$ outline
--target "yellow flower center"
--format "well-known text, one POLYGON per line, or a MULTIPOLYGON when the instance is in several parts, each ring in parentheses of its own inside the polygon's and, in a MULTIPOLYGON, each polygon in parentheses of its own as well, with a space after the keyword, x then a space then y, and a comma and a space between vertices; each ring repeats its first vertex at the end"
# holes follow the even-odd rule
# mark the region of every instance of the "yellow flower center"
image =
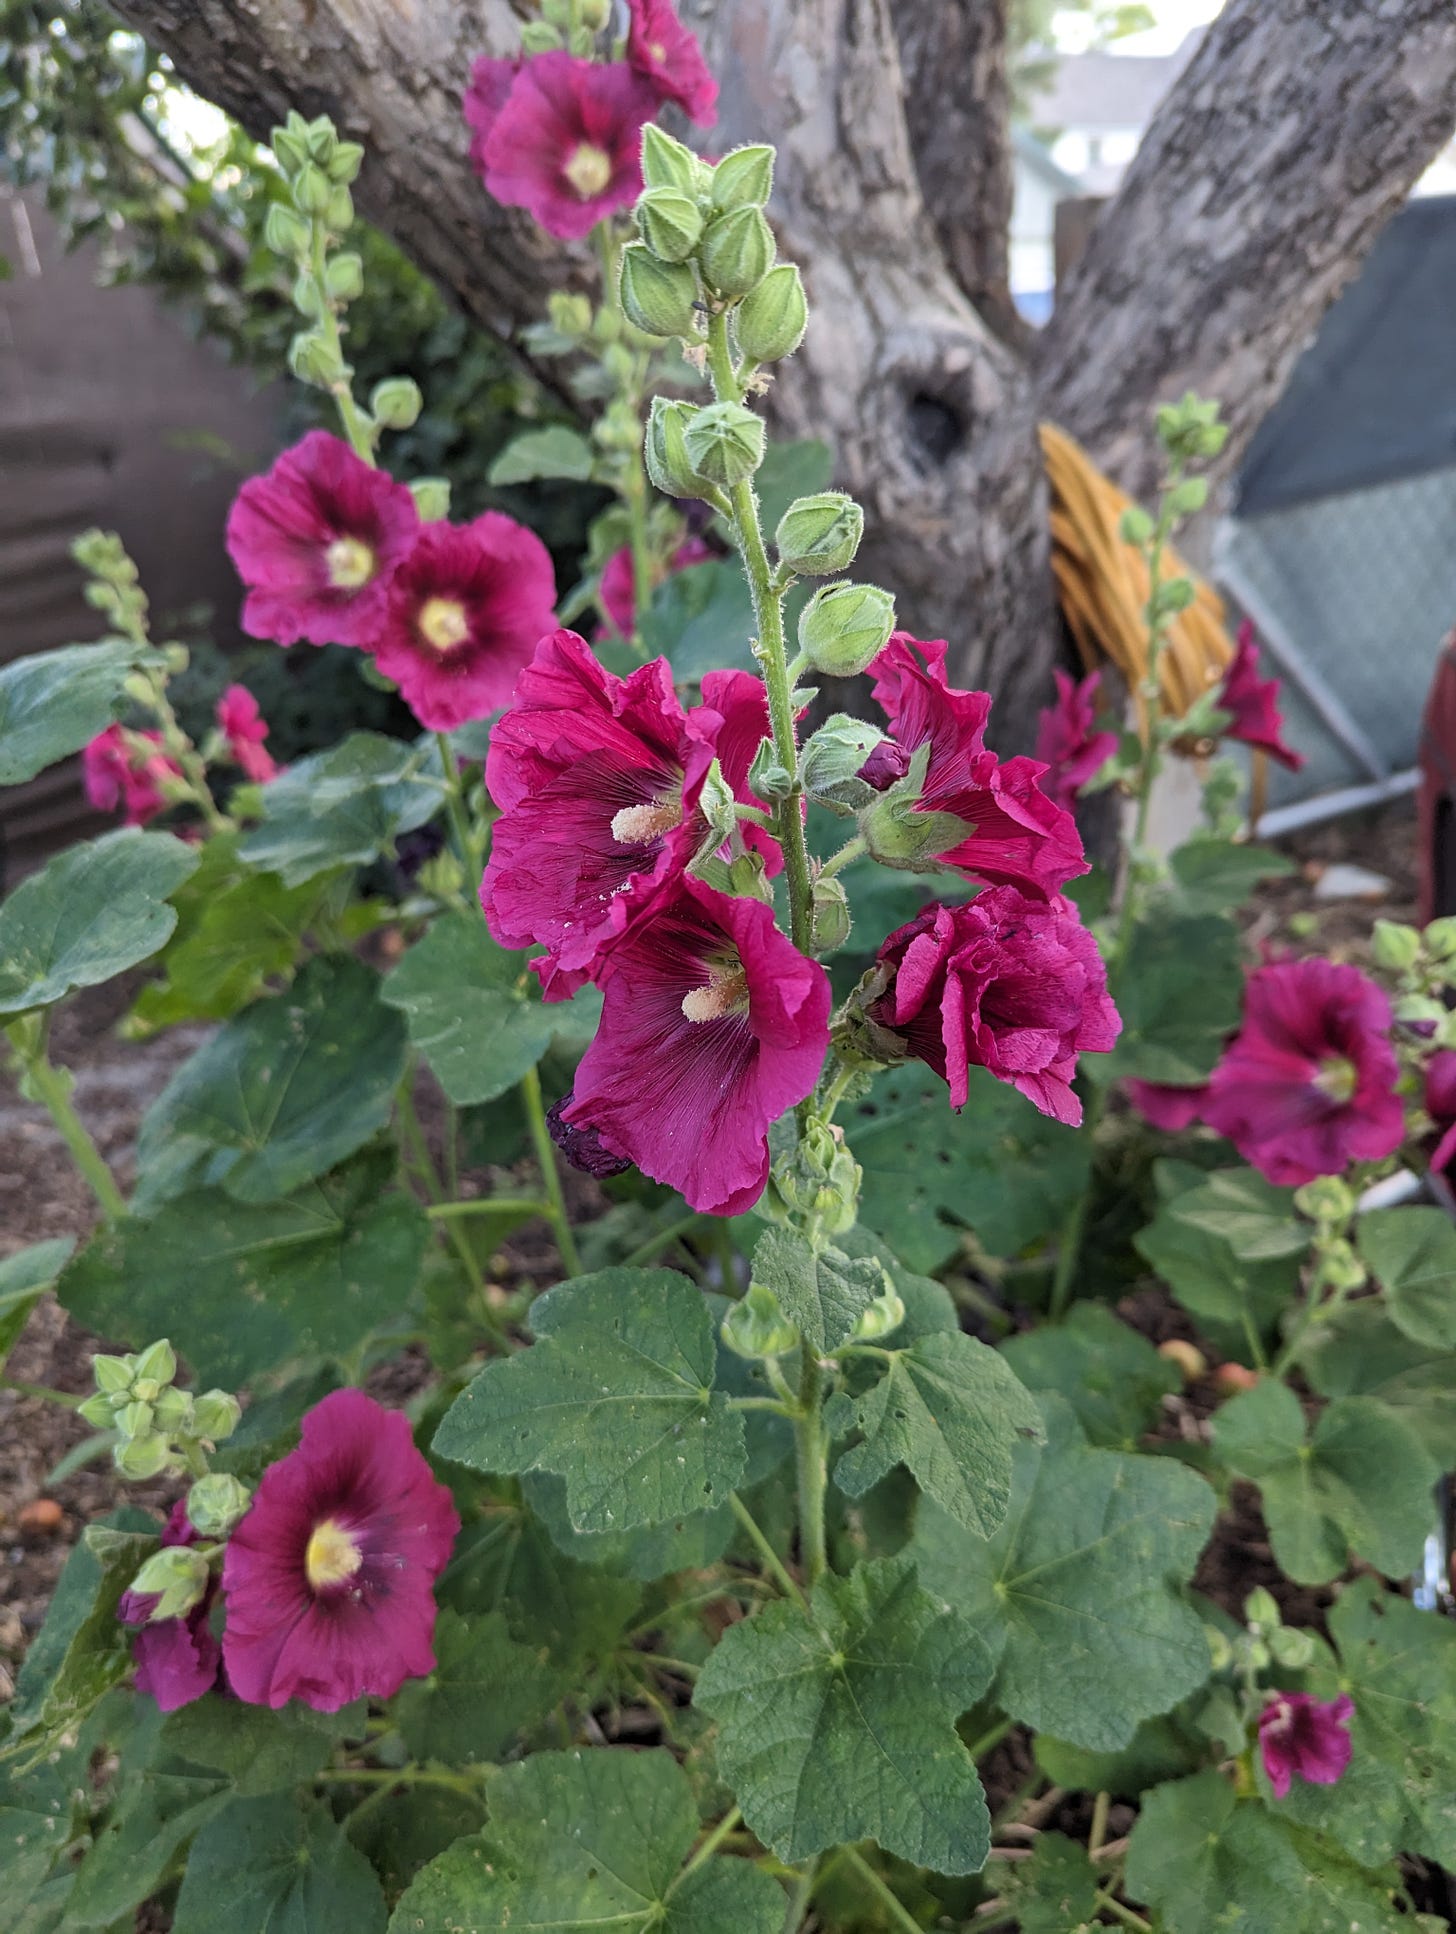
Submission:
POLYGON ((343 590, 357 590, 369 582, 375 573, 376 563, 373 549, 360 539, 352 537, 339 537, 328 546, 325 556, 327 573, 332 587, 343 590))
POLYGON ((665 64, 667 59, 667 50, 665 44, 661 42, 648 43, 646 50, 653 62, 659 65, 665 64))
POLYGON ((1331 1057, 1322 1061, 1319 1071, 1314 1078, 1314 1085, 1329 1098, 1339 1104, 1346 1104, 1354 1097, 1358 1084, 1358 1073, 1354 1064, 1346 1057, 1331 1057))
POLYGON ((622 809, 615 814, 611 823, 612 838, 620 845, 645 845, 676 827, 682 820, 681 795, 673 796, 622 809))
POLYGON ((464 642, 469 635, 470 628, 467 613, 458 601, 437 596, 427 599, 419 613, 417 624, 422 639, 435 651, 443 653, 464 642))
POLYGON ((307 1546, 305 1556, 305 1572, 309 1585, 317 1591, 344 1583, 358 1571, 362 1561, 362 1552, 350 1533, 332 1519, 325 1519, 315 1526, 307 1546))
POLYGON ((577 146, 564 168, 565 177, 580 199, 586 201, 602 193, 609 184, 612 174, 612 162, 607 152, 592 144, 583 142, 577 146))
POLYGON ((713 965, 710 978, 706 984, 689 990, 682 999, 681 1008, 686 1019, 694 1023, 703 1023, 746 1011, 748 1007, 748 990, 746 974, 740 962, 736 959, 713 965))

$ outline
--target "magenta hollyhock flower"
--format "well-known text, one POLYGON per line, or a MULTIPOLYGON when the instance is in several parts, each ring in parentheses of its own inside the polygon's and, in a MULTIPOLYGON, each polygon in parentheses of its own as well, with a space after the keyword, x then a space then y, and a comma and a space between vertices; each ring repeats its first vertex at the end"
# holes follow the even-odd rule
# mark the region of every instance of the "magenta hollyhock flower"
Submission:
MULTIPOLYGON (((1002 762, 983 743, 991 702, 988 694, 949 687, 945 674, 946 640, 920 641, 900 631, 868 668, 874 679, 873 695, 887 714, 893 739, 905 754, 930 745, 928 770, 919 805, 922 810, 954 814, 973 828, 963 842, 941 855, 940 863, 992 884, 1011 884, 1047 899, 1069 880, 1089 870, 1074 818, 1041 790, 1042 763, 1022 756, 1002 762)), ((879 748, 860 775, 880 787, 893 781, 892 757, 879 748)))
POLYGON ((299 1448, 265 1470, 250 1507, 228 1541, 222 1580, 227 1616, 222 1649, 228 1680, 239 1699, 276 1708, 295 1697, 318 1711, 335 1711, 361 1696, 388 1698, 407 1679, 433 1670, 434 1582, 447 1563, 460 1523, 449 1490, 435 1480, 403 1413, 386 1411, 360 1390, 334 1391, 305 1415, 299 1448))
POLYGON ((438 521, 422 525, 414 546, 392 579, 385 616, 372 648, 378 669, 397 683, 404 698, 426 729, 444 731, 488 716, 508 703, 517 679, 543 635, 554 629, 555 575, 549 552, 535 534, 502 513, 487 512, 465 526, 438 521))
POLYGON ((1426 1066, 1424 1078, 1424 1107, 1436 1127, 1438 1141, 1429 1161, 1430 1170, 1437 1174, 1445 1173, 1456 1161, 1456 1051, 1443 1049, 1436 1052, 1426 1066))
MULTIPOLYGON (((118 1602, 117 1617, 122 1624, 142 1626, 132 1644, 136 1690, 149 1694, 164 1713, 174 1711, 205 1695, 216 1684, 222 1660, 221 1648, 210 1628, 210 1613, 218 1590, 215 1574, 198 1604, 186 1616, 151 1622, 151 1614, 159 1601, 157 1595, 127 1590, 118 1602)), ((199 1537, 186 1514, 185 1501, 175 1502, 159 1542, 163 1547, 197 1544, 199 1537)))
POLYGON ((242 770, 247 779, 258 784, 266 783, 277 775, 278 767, 264 745, 270 729, 262 717, 255 697, 246 687, 234 684, 229 686, 218 700, 215 714, 218 727, 225 739, 231 758, 242 770))
POLYGON ((471 131, 469 158, 477 173, 483 177, 485 170, 485 145, 511 94, 516 77, 524 63, 522 58, 494 58, 483 56, 475 60, 462 102, 464 117, 471 131))
POLYGON ((1232 721, 1225 729, 1225 736, 1263 750, 1292 771, 1297 771, 1305 764, 1304 757, 1283 741, 1284 722, 1279 707, 1279 679, 1259 677, 1259 654, 1253 625, 1247 618, 1239 627, 1235 653, 1226 670, 1216 702, 1220 709, 1232 714, 1232 721))
MULTIPOLYGON (((653 880, 681 871, 707 831, 696 804, 714 754, 736 795, 747 800, 747 769, 768 725, 763 684, 746 673, 716 672, 704 677, 702 706, 683 711, 665 660, 654 660, 621 679, 605 671, 580 635, 562 629, 543 639, 517 685, 513 705, 493 730, 486 768, 487 789, 500 809, 480 900, 492 933, 504 947, 544 945, 551 959, 538 967, 549 995, 567 994, 593 976, 603 950, 624 926, 630 907, 653 880)), ((773 869, 778 851, 759 828, 746 828, 773 869)))
POLYGON ((907 1053, 923 1061, 949 1083, 951 1105, 959 1110, 968 1100, 968 1068, 976 1064, 1019 1090, 1043 1113, 1072 1126, 1081 1122, 1082 1106, 1071 1086, 1080 1052, 1109 1052, 1122 1025, 1107 989, 1105 968, 1094 939, 1065 901, 1052 906, 1009 887, 994 887, 962 906, 933 902, 885 941, 877 958, 891 976, 885 992, 870 1008, 871 1018, 903 1039, 907 1053))
MULTIPOLYGON (((658 108, 658 92, 626 63, 602 64, 552 50, 524 62, 483 141, 471 148, 488 192, 503 205, 526 208, 546 231, 563 240, 580 239, 604 218, 634 202, 642 189, 640 157, 642 129, 658 108)), ((498 92, 499 80, 487 81, 486 104, 476 112, 488 116, 492 87, 498 92)))
POLYGON ((1261 1757, 1275 1797, 1281 1800, 1288 1795, 1294 1776, 1320 1786, 1336 1784, 1351 1762, 1352 1748, 1348 1725, 1354 1711, 1353 1701, 1344 1693, 1331 1702, 1320 1702, 1305 1692, 1277 1692, 1270 1696, 1257 1722, 1261 1757))
POLYGON ((1190 1126, 1200 1117, 1207 1095, 1207 1084, 1185 1087, 1154 1083, 1127 1077, 1124 1084, 1129 1099, 1151 1125, 1169 1132, 1177 1132, 1190 1126))
POLYGON ((707 127, 715 122, 718 85, 706 63, 696 36, 680 21, 670 0, 628 0, 630 21, 626 55, 633 69, 651 83, 662 99, 676 102, 696 125, 707 127))
POLYGON ((145 746, 161 747, 163 740, 160 731, 134 731, 115 723, 92 739, 82 750, 83 784, 89 804, 98 811, 111 812, 121 809, 125 825, 143 826, 168 808, 162 781, 182 778, 181 771, 169 754, 145 751, 145 746))
POLYGON ((302 641, 369 648, 382 621, 390 579, 414 541, 420 523, 414 497, 406 486, 361 460, 342 440, 316 429, 280 456, 265 475, 247 480, 228 514, 227 551, 248 590, 241 623, 251 636, 287 646, 302 641))
POLYGON ((1043 791, 1057 804, 1070 812, 1081 790, 1118 747, 1117 733, 1096 729, 1097 704, 1101 683, 1101 671, 1095 671, 1079 682, 1059 667, 1054 673, 1057 692, 1056 703, 1038 713, 1038 734, 1033 754, 1048 768, 1040 783, 1043 791))
MULTIPOLYGON (((622 547, 609 559, 602 572, 598 590, 598 601, 608 621, 604 635, 628 636, 634 630, 636 615, 634 566, 630 547, 622 547)), ((703 538, 692 535, 679 545, 668 561, 664 576, 670 576, 685 568, 710 560, 717 554, 703 538)))
POLYGON ((1386 994, 1355 967, 1318 958, 1281 961, 1258 969, 1247 980, 1241 1025, 1209 1081, 1202 1116, 1274 1185, 1299 1186, 1319 1176, 1342 1173, 1353 1160, 1379 1160, 1395 1151, 1404 1136, 1404 1109, 1395 1088, 1400 1070, 1390 1036, 1392 1017, 1386 994))
POLYGON ((772 1123, 813 1090, 828 1044, 829 984, 823 968, 798 952, 776 926, 772 909, 760 900, 722 895, 686 873, 659 890, 650 907, 633 920, 609 957, 600 1029, 577 1070, 573 1101, 561 1111, 564 1123, 595 1130, 606 1151, 631 1160, 649 1177, 678 1190, 695 1210, 728 1216, 749 1210, 762 1192, 770 1165, 766 1137, 772 1123))

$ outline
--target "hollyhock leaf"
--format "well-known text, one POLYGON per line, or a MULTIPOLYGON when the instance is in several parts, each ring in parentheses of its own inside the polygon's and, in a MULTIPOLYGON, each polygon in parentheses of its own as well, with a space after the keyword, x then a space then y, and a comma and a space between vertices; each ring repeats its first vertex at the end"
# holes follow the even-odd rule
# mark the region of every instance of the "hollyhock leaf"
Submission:
POLYGON ((801 497, 817 495, 830 487, 833 476, 833 455, 828 445, 816 438, 771 443, 754 478, 754 486, 759 497, 761 524, 766 531, 775 531, 793 502, 801 497))
POLYGON ((752 1277, 772 1290, 785 1314, 817 1352, 832 1350, 851 1336, 861 1315, 885 1289, 884 1271, 874 1258, 852 1259, 833 1245, 818 1251, 801 1235, 787 1228, 771 1227, 759 1238, 753 1252, 752 1277))
POLYGON ((1213 1423, 1214 1448, 1227 1469, 1258 1485, 1274 1551, 1282 1568, 1299 1584, 1324 1584, 1346 1569, 1351 1550, 1389 1576, 1399 1576, 1418 1562, 1430 1521, 1430 1490, 1439 1472, 1415 1433, 1396 1415, 1366 1396, 1338 1399, 1327 1406, 1306 1441, 1305 1418, 1297 1396, 1277 1380, 1268 1377, 1219 1408, 1213 1423))
MULTIPOLYGON (((7 1910, 24 1934, 41 1924, 23 1911, 41 1894, 53 1865, 76 1830, 77 1801, 86 1784, 84 1767, 76 1766, 73 1752, 46 1758, 17 1772, 13 1761, 0 1767, 0 1881, 7 1910)), ((4 1727, 0 1724, 0 1745, 6 1738, 4 1727)), ((58 1924, 52 1919, 42 1925, 53 1928, 58 1924)), ((60 1878, 69 1884, 69 1869, 60 1878)))
POLYGON ((1126 1747, 1111 1753, 1093 1752, 1045 1734, 1038 1734, 1032 1745, 1036 1762, 1050 1781, 1066 1789, 1095 1792, 1106 1790, 1116 1798, 1134 1799, 1149 1787, 1193 1771, 1207 1760, 1207 1740, 1192 1731, 1176 1714, 1143 1721, 1126 1747))
POLYGON ((1013 1911, 1020 1934, 1066 1934, 1094 1921, 1100 1877, 1084 1846, 1057 1832, 1041 1832, 1033 1844, 1031 1858, 1010 1868, 1003 1891, 1008 1905, 1013 1911))
POLYGON ((1076 1303, 1063 1323, 1014 1336, 1001 1345, 1001 1354, 1024 1386, 1034 1392, 1052 1391, 1070 1404, 1091 1445, 1131 1452, 1157 1419, 1163 1395, 1179 1389, 1181 1380, 1177 1367, 1162 1357, 1148 1340, 1100 1304, 1076 1303))
POLYGON ((670 1934, 778 1934, 784 1915, 784 1893, 777 1883, 745 1861, 717 1856, 678 1882, 680 1870, 699 1829, 688 1779, 666 1751, 543 1752, 506 1769, 491 1783, 489 1838, 460 1841, 422 1871, 401 1899, 390 1924, 393 1934, 454 1934, 454 1930, 550 1928, 557 1934, 585 1934, 605 1926, 670 1934))
POLYGON ((449 1099, 460 1107, 494 1101, 536 1065, 557 1034, 591 1029, 600 1009, 600 994, 583 988, 569 1003, 548 1006, 540 1000, 538 978, 527 971, 524 957, 496 945, 478 912, 450 912, 438 919, 385 980, 380 998, 404 1013, 411 1041, 425 1056, 449 1099))
POLYGON ((337 1165, 387 1124, 405 1062, 406 1030, 403 1018, 382 1003, 378 974, 351 956, 327 955, 310 960, 287 993, 258 1000, 218 1031, 181 1067, 143 1119, 138 1142, 139 1202, 145 1206, 176 1192, 170 1179, 181 1168, 190 1180, 219 1185, 239 1202, 276 1201, 337 1165))
POLYGON ((238 849, 243 860, 260 870, 279 874, 290 888, 342 865, 365 865, 391 851, 396 837, 420 826, 443 808, 442 784, 430 773, 430 754, 416 746, 369 732, 351 734, 337 745, 292 764, 260 793, 263 823, 246 836, 238 849))
POLYGON ((1456 1353, 1435 1354, 1396 1328, 1375 1298, 1349 1304, 1320 1323, 1300 1347, 1300 1367, 1321 1396, 1332 1398, 1357 1395, 1372 1397, 1410 1425, 1432 1456, 1444 1462, 1456 1437, 1456 1353))
POLYGON ((1250 1167, 1216 1170, 1203 1181, 1176 1199, 1173 1212, 1185 1223, 1227 1243, 1234 1255, 1245 1262, 1260 1262, 1303 1256, 1309 1245, 1310 1229, 1294 1212, 1292 1190, 1276 1188, 1250 1167))
POLYGON ((171 1755, 224 1776, 238 1795, 249 1798, 292 1786, 311 1777, 332 1756, 333 1740, 327 1727, 319 1724, 320 1716, 296 1705, 276 1711, 212 1693, 168 1715, 160 1732, 160 1746, 171 1755))
POLYGON ((391 1792, 387 1806, 354 1809, 345 1820, 345 1832, 376 1870, 389 1898, 395 1900, 422 1868, 458 1840, 478 1832, 484 1811, 484 1797, 431 1785, 418 1785, 391 1792))
POLYGON ((1269 1934, 1276 1928, 1294 1934, 1305 1927, 1305 1880, 1302 1865, 1268 1811, 1258 1801, 1237 1801, 1232 1784, 1212 1769, 1159 1787, 1146 1794, 1129 1843, 1126 1879, 1128 1895, 1156 1909, 1169 1934, 1269 1934))
POLYGON ((864 1441, 843 1453, 834 1469, 835 1484, 850 1496, 860 1496, 898 1464, 905 1465, 925 1493, 970 1531, 987 1538, 1000 1526, 1009 1505, 1013 1450, 1020 1440, 1042 1440, 1041 1418, 1035 1402, 1003 1357, 975 1339, 958 1332, 923 1337, 906 1348, 889 1350, 886 1374, 864 1394, 838 1405, 840 1420, 830 1417, 830 1430, 837 1435, 849 1427, 849 1410, 864 1441))
POLYGON ((162 653, 128 639, 108 639, 96 644, 72 646, 14 660, 0 669, 0 786, 23 784, 51 764, 78 751, 120 717, 126 705, 125 682, 134 669, 162 662, 162 653))
POLYGON ((282 1795, 232 1800, 198 1835, 187 1863, 172 1923, 172 1934, 214 1934, 222 1926, 232 1934, 281 1934, 284 1930, 307 1930, 309 1934, 383 1934, 389 1916, 376 1874, 323 1804, 300 1805, 295 1797, 282 1795))
POLYGON ((145 1767, 131 1769, 120 1783, 112 1809, 96 1831, 91 1846, 80 1865, 66 1907, 67 1927, 110 1927, 159 1889, 185 1845, 225 1806, 230 1792, 224 1780, 145 1767))
POLYGON ((1441 1208, 1417 1206, 1378 1211, 1361 1216, 1356 1229, 1359 1253, 1383 1288, 1391 1320, 1410 1338, 1433 1349, 1456 1350, 1456 1226, 1441 1208))
POLYGON ((57 1295, 80 1322, 133 1347, 166 1332, 201 1383, 232 1388, 299 1356, 347 1357, 377 1326, 400 1315, 409 1304, 428 1234, 427 1220, 410 1197, 384 1193, 395 1177, 392 1151, 366 1153, 280 1202, 245 1205, 216 1188, 192 1190, 163 1205, 152 1219, 124 1218, 102 1230, 62 1276, 57 1295), (199 1282, 210 1285, 207 1298, 197 1296, 199 1282))
POLYGON ((416 1759, 443 1761, 452 1765, 499 1759, 521 1734, 536 1730, 569 1688, 567 1676, 535 1650, 514 1642, 499 1611, 466 1619, 448 1608, 439 1615, 434 1636, 436 1669, 425 1679, 406 1682, 393 1708, 405 1744, 416 1759))
POLYGON ((714 1384, 715 1340, 710 1313, 695 1285, 674 1271, 615 1268, 566 1283, 538 1298, 530 1318, 537 1340, 531 1349, 488 1365, 450 1408, 434 1439, 436 1455, 483 1470, 516 1473, 544 1468, 566 1479, 570 1521, 580 1531, 628 1530, 698 1512, 725 1499, 741 1478, 745 1463, 743 1422, 714 1384))
POLYGON ((1095 1449, 1086 1443, 1070 1410, 1053 1395, 1040 1400, 1048 1438, 1045 1450, 1024 1443, 1015 1451, 1012 1495, 1006 1521, 989 1542, 972 1535, 932 1503, 922 1504, 910 1548, 928 1589, 954 1602, 1000 1658, 995 1697, 1008 1715, 1072 1743, 1107 1752, 1127 1746, 1141 1720, 1166 1710, 1206 1681, 1211 1667, 1202 1622, 1181 1593, 1213 1525, 1215 1494, 1197 1474, 1166 1459, 1095 1449))
POLYGON ((913 1564, 894 1559, 859 1566, 847 1579, 828 1574, 814 1587, 809 1617, 795 1602, 780 1601, 726 1631, 698 1679, 693 1703, 717 1723, 716 1762, 755 1834, 784 1861, 799 1861, 842 1842, 872 1838, 886 1851, 941 1873, 970 1873, 983 1866, 989 1847, 989 1820, 974 1765, 953 1724, 985 1691, 993 1666, 983 1641, 958 1613, 920 1589, 913 1564))
POLYGON ((565 425, 557 424, 526 432, 512 440, 493 460, 488 473, 488 482, 495 487, 546 479, 589 481, 593 474, 595 460, 591 444, 583 435, 565 425))
POLYGON ((0 1260, 0 1370, 24 1327, 31 1311, 60 1273, 75 1246, 73 1238, 61 1237, 30 1245, 0 1260))
POLYGON ((175 928, 177 915, 166 899, 198 866, 197 850, 169 834, 125 829, 63 851, 15 888, 0 907, 0 1016, 54 1004, 73 989, 103 983, 159 951, 175 928))
POLYGON ((1164 904, 1135 926, 1119 982, 1118 1002, 1124 1031, 1110 1055, 1089 1060, 1086 1068, 1100 1078, 1131 1077, 1172 1085, 1194 1085, 1205 1079, 1217 1062, 1227 1035, 1238 1025, 1244 986, 1236 928, 1222 915, 1173 915, 1164 904))
POLYGON ((873 1258, 887 1274, 905 1309, 904 1320, 892 1336, 896 1348, 905 1348, 923 1338, 961 1329, 953 1298, 943 1285, 933 1278, 921 1275, 905 1267, 884 1243, 857 1224, 837 1237, 835 1245, 851 1258, 873 1258))
POLYGON ((657 589, 638 623, 642 645, 647 657, 666 656, 678 683, 688 684, 714 669, 753 670, 751 645, 754 629, 751 594, 737 559, 717 559, 672 573, 657 589))
POLYGON ((1242 906, 1261 880, 1285 876, 1294 871, 1293 862, 1273 849, 1209 838, 1196 838, 1175 850, 1168 859, 1175 886, 1175 899, 1179 911, 1192 916, 1220 914, 1242 906))
POLYGON ((570 1522, 564 1481, 543 1473, 530 1473, 522 1481, 523 1493, 533 1512, 562 1553, 583 1563, 645 1582, 716 1563, 733 1541, 737 1524, 728 1506, 625 1532, 579 1533, 570 1522))
POLYGON ((961 1230, 970 1227, 989 1254, 1010 1257, 1062 1225, 1067 1200, 1075 1198, 1086 1178, 1088 1142, 1038 1113, 1031 1103, 982 1069, 969 1069, 969 1103, 958 1117, 948 1108, 945 1084, 931 1069, 916 1064, 893 1069, 878 1079, 869 1098, 840 1113, 848 1142, 864 1169, 860 1219, 914 1271, 933 1271, 961 1248, 961 1230), (1018 1178, 1015 1189, 1005 1186, 1010 1172, 1018 1178))
POLYGON ((1163 1160, 1154 1169, 1164 1204, 1154 1221, 1134 1236, 1134 1246, 1164 1281, 1178 1301, 1221 1348, 1244 1357, 1251 1353, 1250 1336, 1267 1337, 1298 1292, 1301 1265, 1310 1230, 1287 1210, 1281 1215, 1257 1190, 1275 1192, 1251 1171, 1206 1172, 1163 1160), (1225 1231, 1231 1231, 1241 1248, 1272 1251, 1266 1258, 1238 1254, 1225 1231))

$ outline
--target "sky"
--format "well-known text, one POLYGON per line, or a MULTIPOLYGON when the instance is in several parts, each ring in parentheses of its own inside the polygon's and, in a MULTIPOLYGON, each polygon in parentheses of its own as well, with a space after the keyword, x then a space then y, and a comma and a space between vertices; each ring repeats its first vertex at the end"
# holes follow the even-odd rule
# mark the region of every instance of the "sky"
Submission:
MULTIPOLYGON (((1151 11, 1157 17, 1158 27, 1144 34, 1130 37, 1118 43, 1119 49, 1130 53, 1159 54, 1174 51, 1191 28, 1207 23, 1221 10, 1222 0, 1147 0, 1151 11)), ((1072 34, 1076 33, 1075 16, 1069 22, 1072 34)), ((1069 37, 1065 43, 1070 47, 1076 46, 1075 40, 1069 37)))

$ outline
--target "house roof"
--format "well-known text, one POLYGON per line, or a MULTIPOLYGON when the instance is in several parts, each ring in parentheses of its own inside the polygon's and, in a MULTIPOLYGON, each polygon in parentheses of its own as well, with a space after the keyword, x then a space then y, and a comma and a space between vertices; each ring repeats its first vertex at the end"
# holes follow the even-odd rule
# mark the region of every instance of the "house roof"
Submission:
POLYGON ((1015 155, 1034 174, 1044 181, 1059 198, 1080 197, 1085 191, 1083 183, 1060 167, 1044 144, 1028 130, 1016 125, 1012 131, 1012 144, 1015 155))
POLYGON ((1145 127, 1169 87, 1196 52, 1204 31, 1198 28, 1189 34, 1174 53, 1162 56, 1126 55, 1096 51, 1060 58, 1044 87, 1031 96, 1030 118, 1037 127, 1094 131, 1145 127))

